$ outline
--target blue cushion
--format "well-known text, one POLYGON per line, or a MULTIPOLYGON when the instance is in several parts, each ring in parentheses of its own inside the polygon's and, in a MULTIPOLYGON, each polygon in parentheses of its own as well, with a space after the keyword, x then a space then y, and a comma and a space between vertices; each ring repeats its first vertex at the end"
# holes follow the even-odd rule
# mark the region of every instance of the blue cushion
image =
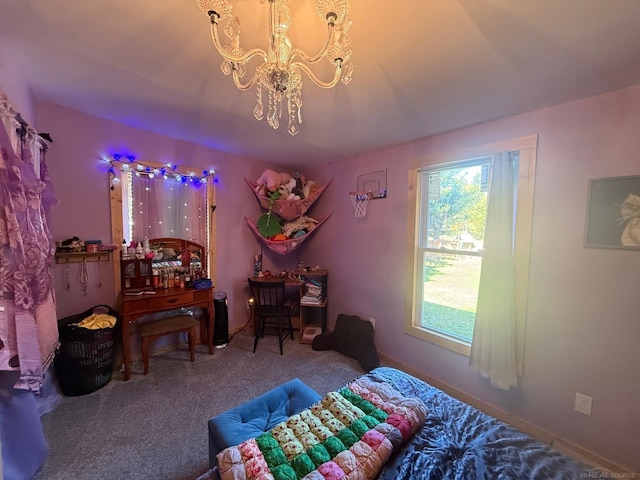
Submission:
POLYGON ((217 416, 208 421, 209 439, 209 462, 211 467, 217 465, 216 455, 227 447, 237 445, 251 438, 257 437, 293 415, 302 411, 321 399, 319 394, 301 381, 296 378, 217 416))

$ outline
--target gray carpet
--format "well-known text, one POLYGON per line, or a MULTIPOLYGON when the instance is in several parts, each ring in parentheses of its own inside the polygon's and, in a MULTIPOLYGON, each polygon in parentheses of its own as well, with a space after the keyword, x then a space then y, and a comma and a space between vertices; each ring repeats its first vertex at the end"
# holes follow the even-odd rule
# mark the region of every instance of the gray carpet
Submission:
POLYGON ((105 480, 118 479, 194 480, 208 469, 208 419, 276 386, 290 379, 297 377, 321 394, 337 389, 364 373, 357 361, 333 351, 313 351, 310 345, 303 345, 289 339, 285 343, 283 356, 279 355, 277 337, 267 336, 260 340, 256 353, 252 354, 253 340, 249 333, 241 332, 233 337, 226 348, 216 349, 213 356, 207 355, 205 346, 197 346, 196 362, 191 364, 186 344, 180 350, 158 354, 151 358, 149 375, 142 376, 142 362, 133 362, 131 381, 124 383, 122 373, 115 374, 110 383, 96 392, 78 397, 64 397, 53 411, 42 417, 43 427, 51 450, 47 461, 35 480, 105 480))

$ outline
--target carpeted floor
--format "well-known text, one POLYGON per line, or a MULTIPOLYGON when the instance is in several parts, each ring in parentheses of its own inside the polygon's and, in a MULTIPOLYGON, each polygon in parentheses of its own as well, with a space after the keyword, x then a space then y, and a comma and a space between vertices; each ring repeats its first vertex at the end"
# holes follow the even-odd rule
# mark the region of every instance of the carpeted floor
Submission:
POLYGON ((119 480, 130 479, 193 480, 208 469, 208 419, 288 380, 297 377, 321 394, 337 389, 364 373, 357 361, 333 351, 313 351, 311 346, 298 343, 298 339, 285 341, 283 356, 279 355, 277 336, 267 336, 260 340, 256 354, 252 353, 253 339, 249 333, 241 332, 232 338, 226 348, 216 349, 213 356, 207 355, 205 346, 198 346, 195 363, 189 362, 188 348, 183 343, 180 350, 158 354, 151 358, 149 375, 142 376, 142 362, 133 362, 131 381, 124 383, 122 373, 115 374, 110 383, 98 391, 80 397, 64 397, 53 411, 41 417, 50 449, 49 458, 34 480, 119 480))

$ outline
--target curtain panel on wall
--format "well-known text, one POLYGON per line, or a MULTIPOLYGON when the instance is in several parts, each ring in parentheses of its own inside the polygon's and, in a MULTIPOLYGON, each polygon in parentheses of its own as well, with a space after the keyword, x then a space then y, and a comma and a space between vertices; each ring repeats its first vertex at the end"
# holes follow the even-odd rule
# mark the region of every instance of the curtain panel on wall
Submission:
POLYGON ((185 183, 172 179, 165 180, 160 176, 150 177, 146 175, 137 175, 133 174, 131 182, 132 186, 132 202, 131 206, 133 223, 132 238, 136 242, 141 241, 144 237, 153 238, 175 237, 206 245, 207 192, 204 184, 195 185, 190 183, 185 183))
POLYGON ((4 93, 0 92, 0 208, 0 371, 19 371, 20 375, 14 388, 39 392, 42 387, 43 375, 53 359, 58 343, 58 336, 52 268, 52 262, 55 246, 50 234, 48 215, 56 202, 47 173, 45 159, 46 144, 33 129, 24 123, 12 107, 4 93), (17 146, 14 134, 19 129, 17 146))
POLYGON ((484 246, 475 322, 469 362, 471 366, 483 376, 491 381, 491 385, 502 390, 507 390, 517 386, 515 288, 514 239, 515 172, 513 155, 509 152, 501 152, 494 155, 492 163, 484 246))

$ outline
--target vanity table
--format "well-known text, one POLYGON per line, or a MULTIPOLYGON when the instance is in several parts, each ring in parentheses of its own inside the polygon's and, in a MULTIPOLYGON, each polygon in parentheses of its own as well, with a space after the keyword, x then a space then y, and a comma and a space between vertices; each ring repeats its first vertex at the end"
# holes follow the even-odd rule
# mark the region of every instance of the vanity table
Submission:
POLYGON ((140 295, 127 295, 125 292, 121 293, 122 337, 124 364, 124 381, 130 380, 131 353, 130 348, 130 334, 136 331, 136 320, 144 315, 180 308, 193 307, 201 307, 203 311, 200 326, 202 344, 207 344, 209 356, 214 354, 213 338, 214 324, 213 299, 213 287, 205 289, 181 288, 172 288, 151 290, 140 295))
POLYGON ((121 260, 124 266, 121 270, 122 289, 120 293, 120 310, 122 317, 122 336, 124 371, 124 381, 130 380, 131 371, 131 356, 130 335, 137 330, 137 320, 145 315, 183 308, 201 307, 203 311, 200 323, 200 333, 201 343, 208 346, 209 356, 214 353, 213 335, 214 331, 214 287, 199 289, 191 287, 173 285, 166 288, 153 282, 153 271, 182 269, 188 271, 206 272, 206 255, 204 246, 185 240, 172 238, 150 239, 151 250, 156 253, 154 258, 121 260))

